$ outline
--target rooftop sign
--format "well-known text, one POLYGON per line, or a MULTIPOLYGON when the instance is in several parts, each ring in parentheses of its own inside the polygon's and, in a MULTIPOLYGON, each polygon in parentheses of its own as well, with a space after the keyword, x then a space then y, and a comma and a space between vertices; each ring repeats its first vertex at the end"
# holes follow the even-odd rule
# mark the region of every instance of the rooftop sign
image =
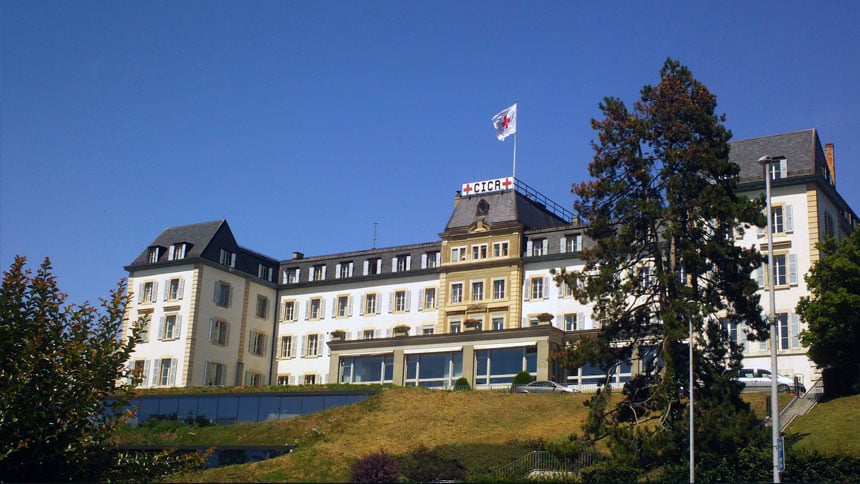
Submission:
POLYGON ((462 185, 461 192, 462 196, 468 196, 492 192, 503 191, 513 189, 514 185, 514 177, 505 177, 496 179, 466 183, 462 185))

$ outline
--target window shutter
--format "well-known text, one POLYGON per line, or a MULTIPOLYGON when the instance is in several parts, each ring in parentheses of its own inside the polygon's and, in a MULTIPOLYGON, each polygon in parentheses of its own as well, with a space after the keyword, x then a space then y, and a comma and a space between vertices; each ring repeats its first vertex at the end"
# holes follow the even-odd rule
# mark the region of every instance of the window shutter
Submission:
POLYGON ((561 314, 556 314, 555 317, 553 326, 554 326, 563 330, 566 330, 564 316, 561 314))
POLYGON ((224 323, 225 339, 225 346, 229 346, 230 330, 230 324, 226 322, 224 323))
POLYGON ((530 300, 531 292, 531 280, 527 278, 526 278, 524 282, 524 286, 523 290, 524 296, 524 300, 526 301, 530 300))
POLYGON ((565 253, 566 251, 566 237, 562 237, 560 238, 559 251, 561 253, 565 253))
POLYGON ((545 238, 541 240, 541 242, 542 254, 545 255, 547 254, 548 244, 548 239, 545 238))
POLYGON ((405 309, 407 312, 410 311, 411 307, 411 291, 407 290, 405 294, 405 305, 406 305, 405 309))
POLYGON ((268 268, 267 269, 267 279, 270 283, 272 281, 273 271, 274 270, 270 267, 268 268))
POLYGON ((230 307, 232 304, 232 300, 233 288, 232 286, 228 286, 228 292, 227 303, 227 307, 230 307))
POLYGON ((142 303, 143 293, 143 283, 139 283, 138 286, 137 299, 137 303, 140 304, 142 303))
POLYGON ((548 299, 549 297, 550 288, 549 281, 549 276, 545 276, 543 279, 543 299, 548 299))
POLYGON ((359 315, 362 316, 365 314, 366 302, 366 296, 362 294, 360 302, 359 315))
POLYGON ((151 362, 153 362, 151 370, 152 374, 152 377, 150 385, 152 386, 156 386, 159 384, 160 370, 160 359, 155 359, 151 362))
POLYGON ((422 289, 420 290, 419 291, 419 298, 417 311, 423 311, 424 301, 424 290, 422 289))
POLYGON ((797 254, 788 254, 787 258, 788 270, 788 277, 790 285, 798 285, 798 279, 797 254))
POLYGON ((337 263, 335 267, 335 279, 339 279, 340 278, 341 270, 341 264, 339 263, 337 263))
POLYGON ((779 162, 780 176, 780 178, 787 178, 787 160, 782 158, 779 162))
POLYGON ((369 260, 365 260, 363 263, 363 275, 368 275, 369 269, 369 260))
POLYGON ((216 304, 219 302, 219 298, 220 286, 221 286, 220 282, 216 281, 214 287, 213 300, 216 304))
POLYGON ((319 316, 320 314, 320 319, 324 319, 325 309, 325 298, 320 298, 320 311, 319 316))
POLYGON ((326 265, 323 265, 321 271, 321 279, 324 280, 326 279, 327 269, 326 271, 327 267, 326 265))
POLYGON ((800 343, 799 339, 800 327, 799 315, 795 313, 790 313, 791 348, 800 348, 800 343))
POLYGON ((153 282, 153 289, 151 294, 150 295, 150 302, 156 302, 157 298, 157 294, 158 282, 156 281, 157 282, 153 282))
POLYGON ((309 320, 310 318, 310 311, 311 303, 309 300, 305 308, 306 309, 305 314, 305 320, 309 320))
POLYGON ((167 281, 167 282, 165 285, 163 293, 163 301, 167 301, 168 299, 168 294, 170 285, 170 281, 167 281))
POLYGON ((395 293, 393 290, 390 294, 388 310, 389 313, 393 312, 395 305, 395 293))
POLYGON ((406 269, 407 271, 411 270, 411 255, 407 255, 406 258, 406 269))
POLYGON ((331 317, 334 318, 338 317, 337 313, 339 305, 339 297, 334 295, 332 300, 333 300, 331 317))
POLYGON ((396 256, 392 258, 392 272, 397 272, 398 258, 397 256, 396 256))
POLYGON ((184 291, 184 278, 180 278, 179 281, 178 299, 180 300, 183 299, 184 291))
POLYGON ((236 253, 231 253, 230 264, 230 268, 235 267, 236 261, 236 253))
POLYGON ((177 359, 172 359, 170 360, 171 362, 170 369, 168 377, 168 385, 170 386, 174 386, 176 373, 177 359))
POLYGON ((376 314, 381 314, 381 308, 382 304, 381 297, 381 293, 377 292, 376 295, 376 304, 375 308, 376 310, 376 314))
POLYGON ((148 386, 150 382, 149 376, 150 372, 151 360, 144 360, 143 372, 141 381, 139 386, 148 386))
POLYGON ((428 256, 425 252, 421 257, 421 267, 422 269, 427 268, 427 262, 428 256))
POLYGON ((209 339, 210 343, 214 341, 215 333, 215 320, 214 318, 210 318, 209 339))
POLYGON ((435 256, 436 262, 436 267, 439 267, 441 260, 441 252, 436 252, 435 256))
POLYGON ((526 244, 526 255, 529 256, 533 255, 533 242, 530 240, 528 240, 526 244))
POLYGON ((382 259, 380 258, 376 260, 377 268, 377 274, 380 274, 382 270, 382 259))
POLYGON ((165 316, 161 316, 160 319, 160 323, 158 329, 157 338, 159 341, 163 340, 163 329, 165 320, 165 316))
POLYGON ((175 246, 173 245, 171 245, 168 250, 169 250, 168 255, 168 260, 174 260, 175 250, 175 246))
POLYGON ((788 204, 783 207, 784 213, 784 228, 785 232, 793 232, 793 212, 792 205, 788 204))
POLYGON ((352 308, 353 298, 352 296, 348 296, 347 303, 347 307, 346 316, 351 318, 352 314, 352 308))
POLYGON ((301 346, 299 355, 303 357, 308 355, 306 354, 307 350, 308 336, 303 334, 301 342, 301 346))
POLYGON ((577 235, 576 236, 575 243, 576 247, 576 251, 579 252, 583 250, 583 238, 581 234, 577 235))
POLYGON ((255 340, 255 331, 252 330, 249 334, 248 343, 248 347, 247 349, 248 353, 253 353, 253 348, 255 340))
POLYGON ((181 334, 181 328, 182 316, 179 314, 176 315, 175 323, 175 327, 174 332, 175 330, 174 338, 179 338, 181 334))

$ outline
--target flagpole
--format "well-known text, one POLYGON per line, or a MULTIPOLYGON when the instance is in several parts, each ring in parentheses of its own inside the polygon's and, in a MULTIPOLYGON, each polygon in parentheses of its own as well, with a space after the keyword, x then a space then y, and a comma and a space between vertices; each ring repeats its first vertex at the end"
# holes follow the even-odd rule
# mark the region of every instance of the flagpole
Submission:
POLYGON ((516 155, 517 149, 516 150, 517 144, 517 134, 515 131, 514 136, 514 141, 513 148, 514 146, 513 159, 513 177, 515 181, 516 179, 516 159, 517 159, 516 155))

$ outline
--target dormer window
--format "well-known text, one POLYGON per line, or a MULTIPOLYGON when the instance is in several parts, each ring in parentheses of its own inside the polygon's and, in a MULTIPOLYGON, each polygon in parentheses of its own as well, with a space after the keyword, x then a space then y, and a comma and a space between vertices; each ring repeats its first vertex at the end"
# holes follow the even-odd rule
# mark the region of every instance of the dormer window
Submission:
POLYGON ((179 243, 178 244, 174 244, 169 247, 168 256, 168 260, 180 260, 185 258, 188 243, 179 243))
POLYGON ((149 252, 148 259, 149 263, 157 263, 160 256, 160 247, 151 247, 150 249, 149 247, 149 252))
POLYGON ((231 267, 235 267, 235 262, 236 254, 228 251, 224 249, 221 249, 219 262, 223 265, 231 267))
POLYGON ((484 216, 488 215, 489 208, 489 204, 486 200, 482 199, 478 202, 476 213, 476 216, 484 216))

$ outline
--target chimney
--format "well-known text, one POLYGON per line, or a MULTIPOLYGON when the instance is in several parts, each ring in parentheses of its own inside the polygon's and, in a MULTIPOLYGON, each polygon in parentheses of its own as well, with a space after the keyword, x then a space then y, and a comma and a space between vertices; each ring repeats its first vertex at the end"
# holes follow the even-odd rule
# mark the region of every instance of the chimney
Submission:
POLYGON ((826 160, 830 174, 831 179, 831 183, 835 188, 835 166, 834 147, 833 143, 826 143, 825 146, 825 154, 826 160))
POLYGON ((299 260, 304 258, 304 254, 300 252, 296 251, 295 250, 292 254, 292 259, 295 260, 299 260))

